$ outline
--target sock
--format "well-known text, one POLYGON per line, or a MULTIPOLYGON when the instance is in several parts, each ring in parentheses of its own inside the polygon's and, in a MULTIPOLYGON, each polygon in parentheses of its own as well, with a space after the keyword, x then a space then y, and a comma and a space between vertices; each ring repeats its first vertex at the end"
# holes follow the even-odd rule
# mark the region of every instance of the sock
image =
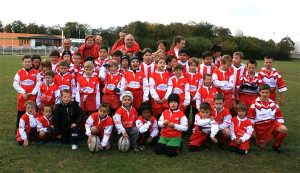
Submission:
POLYGON ((284 133, 278 133, 275 138, 275 141, 273 146, 275 147, 279 147, 282 142, 286 136, 288 134, 284 133))

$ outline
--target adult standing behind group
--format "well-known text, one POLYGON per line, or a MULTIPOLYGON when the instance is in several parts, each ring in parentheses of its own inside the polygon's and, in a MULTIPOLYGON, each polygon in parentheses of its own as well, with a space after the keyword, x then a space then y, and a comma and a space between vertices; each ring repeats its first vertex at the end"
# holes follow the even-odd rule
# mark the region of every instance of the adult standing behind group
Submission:
POLYGON ((119 34, 119 39, 113 46, 110 52, 110 54, 113 54, 114 51, 119 50, 123 52, 123 54, 127 54, 129 52, 134 53, 140 50, 140 46, 139 45, 134 39, 133 35, 130 34, 126 35, 126 32, 122 31, 119 34))
POLYGON ((93 35, 87 35, 85 39, 85 43, 80 46, 78 50, 78 52, 80 52, 83 58, 88 57, 86 56, 90 56, 94 57, 95 61, 98 57, 99 45, 95 44, 95 39, 93 35))
POLYGON ((98 35, 96 35, 95 38, 95 44, 96 44, 100 47, 101 47, 103 43, 103 39, 102 36, 98 35))
POLYGON ((177 36, 174 38, 173 45, 169 51, 168 51, 167 55, 172 55, 176 57, 178 60, 178 54, 180 49, 185 47, 185 38, 181 36, 177 36))
POLYGON ((63 47, 61 51, 59 52, 60 54, 60 56, 62 56, 62 52, 66 51, 70 51, 73 56, 74 52, 71 48, 71 40, 69 38, 65 38, 63 41, 63 47))

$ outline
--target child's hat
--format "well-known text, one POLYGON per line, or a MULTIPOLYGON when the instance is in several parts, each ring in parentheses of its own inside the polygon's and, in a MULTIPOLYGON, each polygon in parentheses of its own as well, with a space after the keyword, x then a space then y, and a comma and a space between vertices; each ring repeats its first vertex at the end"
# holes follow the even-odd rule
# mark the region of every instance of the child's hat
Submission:
POLYGON ((72 56, 72 55, 71 51, 67 50, 64 50, 62 53, 62 58, 65 54, 66 55, 72 56))
POLYGON ((121 102, 122 100, 125 96, 127 96, 131 98, 131 100, 133 100, 133 96, 131 92, 129 91, 124 91, 121 95, 121 102))
POLYGON ((180 102, 180 100, 179 95, 174 93, 171 93, 168 98, 168 103, 172 102, 170 101, 174 101, 178 103, 180 102))
POLYGON ((137 60, 140 62, 140 58, 137 56, 133 56, 130 60, 130 61, 137 60))

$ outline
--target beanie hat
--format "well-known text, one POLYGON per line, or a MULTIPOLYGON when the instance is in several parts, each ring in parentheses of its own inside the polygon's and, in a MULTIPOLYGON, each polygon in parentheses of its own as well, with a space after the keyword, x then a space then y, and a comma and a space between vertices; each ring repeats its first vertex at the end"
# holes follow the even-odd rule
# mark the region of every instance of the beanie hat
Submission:
POLYGON ((171 93, 168 98, 168 103, 171 103, 169 102, 174 101, 178 103, 179 105, 180 100, 179 95, 174 93, 171 93))
POLYGON ((132 101, 133 99, 133 94, 129 91, 124 91, 121 95, 120 101, 121 100, 122 102, 122 99, 126 96, 130 97, 132 101))
POLYGON ((137 56, 133 56, 130 60, 130 61, 137 60, 140 62, 140 58, 137 56))
POLYGON ((65 54, 66 55, 72 56, 72 55, 71 51, 67 50, 64 50, 62 53, 62 58, 65 54))

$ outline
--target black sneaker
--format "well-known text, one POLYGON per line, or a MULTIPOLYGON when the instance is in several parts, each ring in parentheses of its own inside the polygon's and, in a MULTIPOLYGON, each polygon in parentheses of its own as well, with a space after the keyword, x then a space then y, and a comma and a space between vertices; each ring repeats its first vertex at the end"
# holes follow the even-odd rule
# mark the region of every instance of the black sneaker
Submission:
POLYGON ((283 153, 283 150, 280 145, 279 146, 275 147, 277 146, 272 146, 273 151, 277 152, 278 153, 283 153))

